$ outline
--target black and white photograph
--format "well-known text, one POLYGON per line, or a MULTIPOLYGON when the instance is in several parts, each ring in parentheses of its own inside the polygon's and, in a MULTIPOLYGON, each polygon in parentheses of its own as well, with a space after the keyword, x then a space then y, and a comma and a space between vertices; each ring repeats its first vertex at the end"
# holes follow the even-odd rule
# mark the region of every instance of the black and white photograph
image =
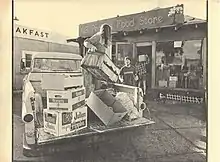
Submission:
POLYGON ((43 0, 14 0, 12 4, 13 12, 12 55, 12 161, 55 161, 62 162, 66 161, 79 162, 197 162, 207 162, 208 104, 208 39, 207 0, 201 0, 113 0, 109 1, 93 0, 43 0))

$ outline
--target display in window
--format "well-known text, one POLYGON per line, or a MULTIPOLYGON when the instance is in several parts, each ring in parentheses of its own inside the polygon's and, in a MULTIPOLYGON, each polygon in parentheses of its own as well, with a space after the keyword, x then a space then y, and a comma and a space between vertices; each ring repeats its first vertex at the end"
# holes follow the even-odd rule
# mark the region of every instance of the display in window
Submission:
POLYGON ((202 51, 202 40, 189 40, 185 41, 179 41, 159 42, 157 43, 156 54, 156 86, 160 87, 179 88, 200 89, 204 86, 202 86, 203 63, 202 65, 203 60, 202 51))

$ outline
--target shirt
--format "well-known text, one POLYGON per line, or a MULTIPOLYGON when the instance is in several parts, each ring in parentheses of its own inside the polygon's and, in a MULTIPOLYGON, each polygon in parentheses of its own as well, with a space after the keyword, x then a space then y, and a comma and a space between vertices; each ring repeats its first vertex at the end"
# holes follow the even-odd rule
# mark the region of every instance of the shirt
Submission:
POLYGON ((99 52, 101 52, 105 53, 109 56, 110 56, 109 52, 108 54, 110 46, 111 42, 112 41, 108 40, 108 46, 105 46, 104 44, 104 40, 103 40, 100 32, 99 32, 95 34, 90 38, 86 39, 85 42, 88 42, 96 47, 99 52))
POLYGON ((139 76, 141 76, 145 74, 147 74, 147 69, 145 61, 144 63, 137 63, 136 67, 136 71, 139 76))
POLYGON ((120 74, 123 78, 124 82, 124 84, 128 85, 132 85, 132 87, 135 83, 134 77, 135 75, 135 67, 133 66, 128 66, 130 67, 124 66, 121 68, 120 74))

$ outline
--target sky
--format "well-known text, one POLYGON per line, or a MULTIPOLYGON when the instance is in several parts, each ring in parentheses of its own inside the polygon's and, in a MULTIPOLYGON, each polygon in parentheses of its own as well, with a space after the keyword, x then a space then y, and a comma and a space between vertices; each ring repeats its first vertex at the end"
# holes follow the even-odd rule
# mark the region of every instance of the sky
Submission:
POLYGON ((43 30, 47 30, 61 34, 65 36, 72 37, 78 37, 78 25, 84 23, 114 17, 118 15, 126 15, 146 11, 153 9, 157 7, 168 7, 173 6, 179 4, 184 4, 184 14, 199 18, 206 19, 206 0, 15 0, 14 5, 14 15, 19 18, 18 24, 23 25, 34 28, 38 28, 43 30))

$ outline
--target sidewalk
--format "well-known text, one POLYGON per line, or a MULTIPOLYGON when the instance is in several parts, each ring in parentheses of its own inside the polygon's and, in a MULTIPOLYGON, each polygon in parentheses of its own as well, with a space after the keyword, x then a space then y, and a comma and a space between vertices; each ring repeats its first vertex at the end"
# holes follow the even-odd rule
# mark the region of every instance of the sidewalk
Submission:
MULTIPOLYGON (((153 127, 155 135, 157 139, 155 137, 149 138, 153 144, 156 142, 152 140, 154 139, 160 141, 158 144, 158 156, 153 156, 149 159, 158 159, 155 161, 191 161, 189 160, 196 161, 205 161, 206 155, 206 120, 205 110, 202 105, 188 104, 171 104, 171 102, 167 103, 163 103, 152 101, 148 101, 148 106, 150 110, 152 118, 157 123, 153 127), (161 136, 159 135, 161 132, 161 136)), ((151 150, 150 147, 145 149, 151 150)), ((148 115, 147 111, 145 115, 148 115)))

